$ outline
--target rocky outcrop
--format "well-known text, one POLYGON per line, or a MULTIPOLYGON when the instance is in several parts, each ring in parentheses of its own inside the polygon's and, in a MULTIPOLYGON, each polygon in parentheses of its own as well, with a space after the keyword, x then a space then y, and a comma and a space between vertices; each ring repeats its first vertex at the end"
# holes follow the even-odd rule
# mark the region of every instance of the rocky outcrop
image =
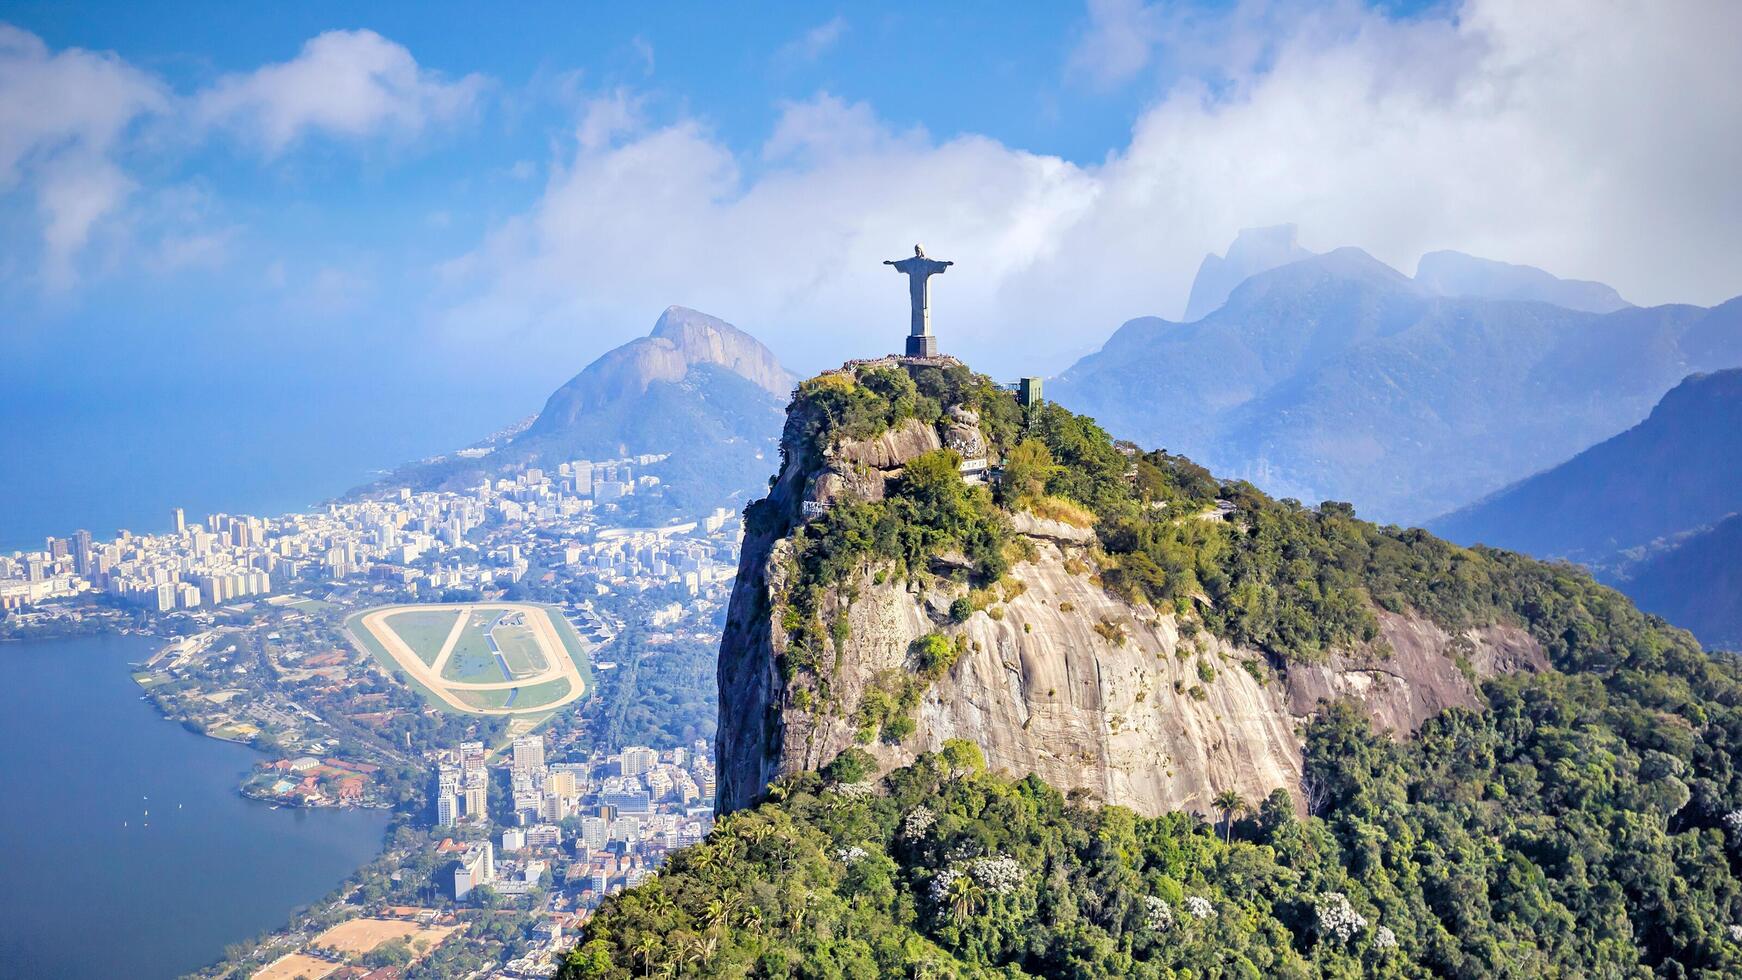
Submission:
POLYGON ((1309 716, 1322 701, 1352 698, 1362 703, 1376 727, 1399 733, 1413 732, 1424 721, 1449 707, 1475 708, 1479 703, 1478 682, 1504 672, 1548 670, 1548 659, 1540 645, 1521 627, 1499 624, 1470 629, 1455 637, 1426 619, 1379 611, 1382 644, 1374 650, 1352 654, 1334 654, 1323 664, 1295 664, 1285 672, 1289 708, 1299 717, 1309 716))
MULTIPOLYGON (((1010 525, 1027 543, 1004 583, 975 595, 978 610, 957 623, 951 606, 969 590, 946 574, 909 581, 873 566, 830 588, 818 607, 845 622, 829 641, 824 678, 786 682, 777 667, 789 641, 783 628, 791 524, 754 528, 746 539, 719 655, 718 807, 724 812, 753 804, 781 776, 822 767, 849 747, 863 748, 887 771, 958 738, 979 744, 991 768, 1016 777, 1032 773, 1062 790, 1076 789, 1149 815, 1180 809, 1210 814, 1212 797, 1229 788, 1253 802, 1281 787, 1300 798, 1303 723, 1323 700, 1354 697, 1381 727, 1407 732, 1444 707, 1476 705, 1479 679, 1502 671, 1545 667, 1542 649, 1522 629, 1495 625, 1453 636, 1420 616, 1382 613, 1380 642, 1281 671, 1258 650, 1234 646, 1171 614, 1126 601, 1099 584, 1094 530, 1017 512, 1010 525), (895 744, 862 742, 856 714, 867 694, 915 675, 915 643, 935 631, 960 639, 960 659, 921 695, 912 732, 895 744)), ((788 463, 771 493, 771 511, 797 521, 804 504, 828 507, 849 494, 874 500, 905 463, 922 452, 983 438, 974 421, 951 414, 934 427, 915 421, 869 441, 833 446, 814 473, 804 474, 800 447, 786 446, 788 463)))
MULTIPOLYGON (((1085 789, 1096 797, 1150 814, 1183 808, 1209 812, 1209 800, 1222 789, 1233 788, 1250 800, 1300 781, 1300 744, 1283 690, 1256 652, 1235 649, 1204 634, 1182 638, 1176 619, 1126 604, 1100 587, 1084 565, 1081 546, 1034 538, 1036 556, 1013 569, 1017 593, 949 628, 966 639, 968 649, 949 674, 926 691, 916 715, 916 732, 899 745, 862 745, 886 768, 898 767, 956 737, 978 743, 992 768, 1015 776, 1034 773, 1059 789, 1085 789)), ((849 586, 857 596, 846 609, 849 635, 830 678, 830 693, 843 710, 828 713, 782 712, 777 773, 817 768, 856 743, 852 710, 886 671, 910 671, 909 651, 918 639, 945 626, 948 605, 962 590, 915 590, 868 575, 849 586)))
POLYGON ((883 500, 888 481, 896 476, 906 462, 918 456, 943 447, 936 428, 917 419, 910 420, 869 440, 847 442, 825 450, 823 466, 810 477, 805 499, 810 504, 828 506, 842 499, 883 500))

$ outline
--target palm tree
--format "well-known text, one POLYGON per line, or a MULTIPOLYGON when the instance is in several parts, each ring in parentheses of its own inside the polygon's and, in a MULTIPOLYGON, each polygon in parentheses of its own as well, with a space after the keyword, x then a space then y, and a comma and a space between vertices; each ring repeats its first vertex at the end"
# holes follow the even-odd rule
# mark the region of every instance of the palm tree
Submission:
POLYGON ((675 905, 662 887, 655 887, 649 890, 652 894, 646 894, 644 899, 646 912, 651 916, 660 921, 662 928, 670 926, 664 920, 675 913, 676 909, 675 905))
POLYGON ((705 955, 712 957, 723 931, 728 925, 733 909, 726 901, 720 898, 715 898, 707 901, 703 915, 706 938, 704 948, 705 955))
POLYGON ((1227 789, 1218 793, 1212 801, 1212 806, 1223 814, 1224 836, 1225 843, 1230 840, 1232 821, 1235 814, 1245 812, 1249 806, 1235 790, 1227 789))
POLYGON ((718 866, 721 856, 718 848, 707 845, 702 845, 690 849, 687 854, 690 867, 705 879, 711 879, 711 872, 718 866))
POLYGON ((654 955, 660 948, 660 941, 650 932, 643 933, 637 942, 633 950, 634 954, 641 958, 645 977, 651 976, 652 962, 654 955))
POLYGON ((951 880, 946 887, 946 901, 955 917, 960 919, 972 914, 976 909, 984 903, 985 891, 970 875, 961 874, 951 880))

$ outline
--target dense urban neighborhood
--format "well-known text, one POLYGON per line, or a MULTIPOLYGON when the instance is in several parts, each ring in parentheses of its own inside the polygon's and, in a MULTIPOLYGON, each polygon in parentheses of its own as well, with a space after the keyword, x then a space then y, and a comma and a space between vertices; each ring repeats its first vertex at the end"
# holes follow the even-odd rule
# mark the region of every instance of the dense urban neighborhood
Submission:
POLYGON ((337 891, 294 917, 283 930, 232 947, 205 975, 271 977, 550 977, 588 915, 607 895, 645 880, 672 850, 702 840, 712 825, 714 786, 711 696, 713 654, 741 539, 741 519, 728 509, 656 528, 622 526, 623 500, 660 491, 659 480, 639 472, 661 456, 531 467, 463 490, 376 489, 315 511, 272 518, 217 513, 195 522, 176 510, 164 530, 99 540, 84 531, 0 558, 1 631, 16 637, 119 629, 162 637, 162 647, 132 669, 142 697, 191 731, 257 748, 258 760, 238 791, 271 807, 366 807, 393 812, 385 849, 337 891), (455 689, 481 688, 456 706, 434 695, 356 625, 366 612, 412 610, 386 620, 414 639, 428 618, 428 658, 455 689), (537 645, 523 609, 550 617, 549 640, 537 645), (539 698, 537 681, 560 670, 563 697, 539 698))

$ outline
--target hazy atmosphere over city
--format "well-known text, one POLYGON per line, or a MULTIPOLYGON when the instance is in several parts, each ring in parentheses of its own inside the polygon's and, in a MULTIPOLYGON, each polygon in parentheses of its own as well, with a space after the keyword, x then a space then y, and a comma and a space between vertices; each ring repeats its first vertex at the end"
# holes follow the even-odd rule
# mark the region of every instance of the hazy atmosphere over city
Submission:
POLYGON ((1102 0, 1038 4, 237 4, 11 0, 0 6, 0 716, 0 783, 28 788, 0 822, 0 848, 28 852, 0 909, 0 975, 134 976, 94 945, 126 946, 140 977, 325 978, 727 976, 1733 976, 1742 971, 1742 766, 1742 457, 1742 4, 1725 0, 1102 0))

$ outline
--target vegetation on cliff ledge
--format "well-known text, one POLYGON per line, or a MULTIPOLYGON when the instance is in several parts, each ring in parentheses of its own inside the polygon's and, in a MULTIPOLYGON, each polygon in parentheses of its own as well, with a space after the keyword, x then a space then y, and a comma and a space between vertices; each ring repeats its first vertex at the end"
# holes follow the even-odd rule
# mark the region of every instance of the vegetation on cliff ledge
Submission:
POLYGON ((1267 651, 1277 662, 1321 660, 1331 650, 1352 650, 1379 638, 1377 610, 1414 611, 1452 632, 1500 621, 1525 626, 1563 666, 1618 665, 1632 658, 1700 658, 1691 638, 1657 632, 1625 599, 1574 567, 1537 562, 1508 552, 1455 546, 1423 531, 1361 522, 1348 504, 1332 501, 1311 509, 1294 500, 1274 500, 1243 481, 1221 481, 1187 458, 1117 443, 1091 420, 1048 402, 1025 414, 1007 391, 965 368, 902 370, 883 366, 822 376, 801 385, 791 408, 784 450, 789 464, 815 469, 831 441, 869 439, 914 417, 935 424, 957 405, 975 412, 994 457, 1006 463, 995 492, 963 483, 947 451, 913 462, 883 502, 842 504, 807 523, 765 501, 752 506, 752 525, 787 530, 793 541, 791 674, 815 668, 830 627, 819 598, 875 562, 911 577, 940 555, 965 554, 972 578, 990 581, 1006 572, 1014 556, 1005 512, 1026 508, 1046 516, 1092 515, 1099 543, 1098 572, 1109 589, 1196 621, 1220 637, 1267 651))

